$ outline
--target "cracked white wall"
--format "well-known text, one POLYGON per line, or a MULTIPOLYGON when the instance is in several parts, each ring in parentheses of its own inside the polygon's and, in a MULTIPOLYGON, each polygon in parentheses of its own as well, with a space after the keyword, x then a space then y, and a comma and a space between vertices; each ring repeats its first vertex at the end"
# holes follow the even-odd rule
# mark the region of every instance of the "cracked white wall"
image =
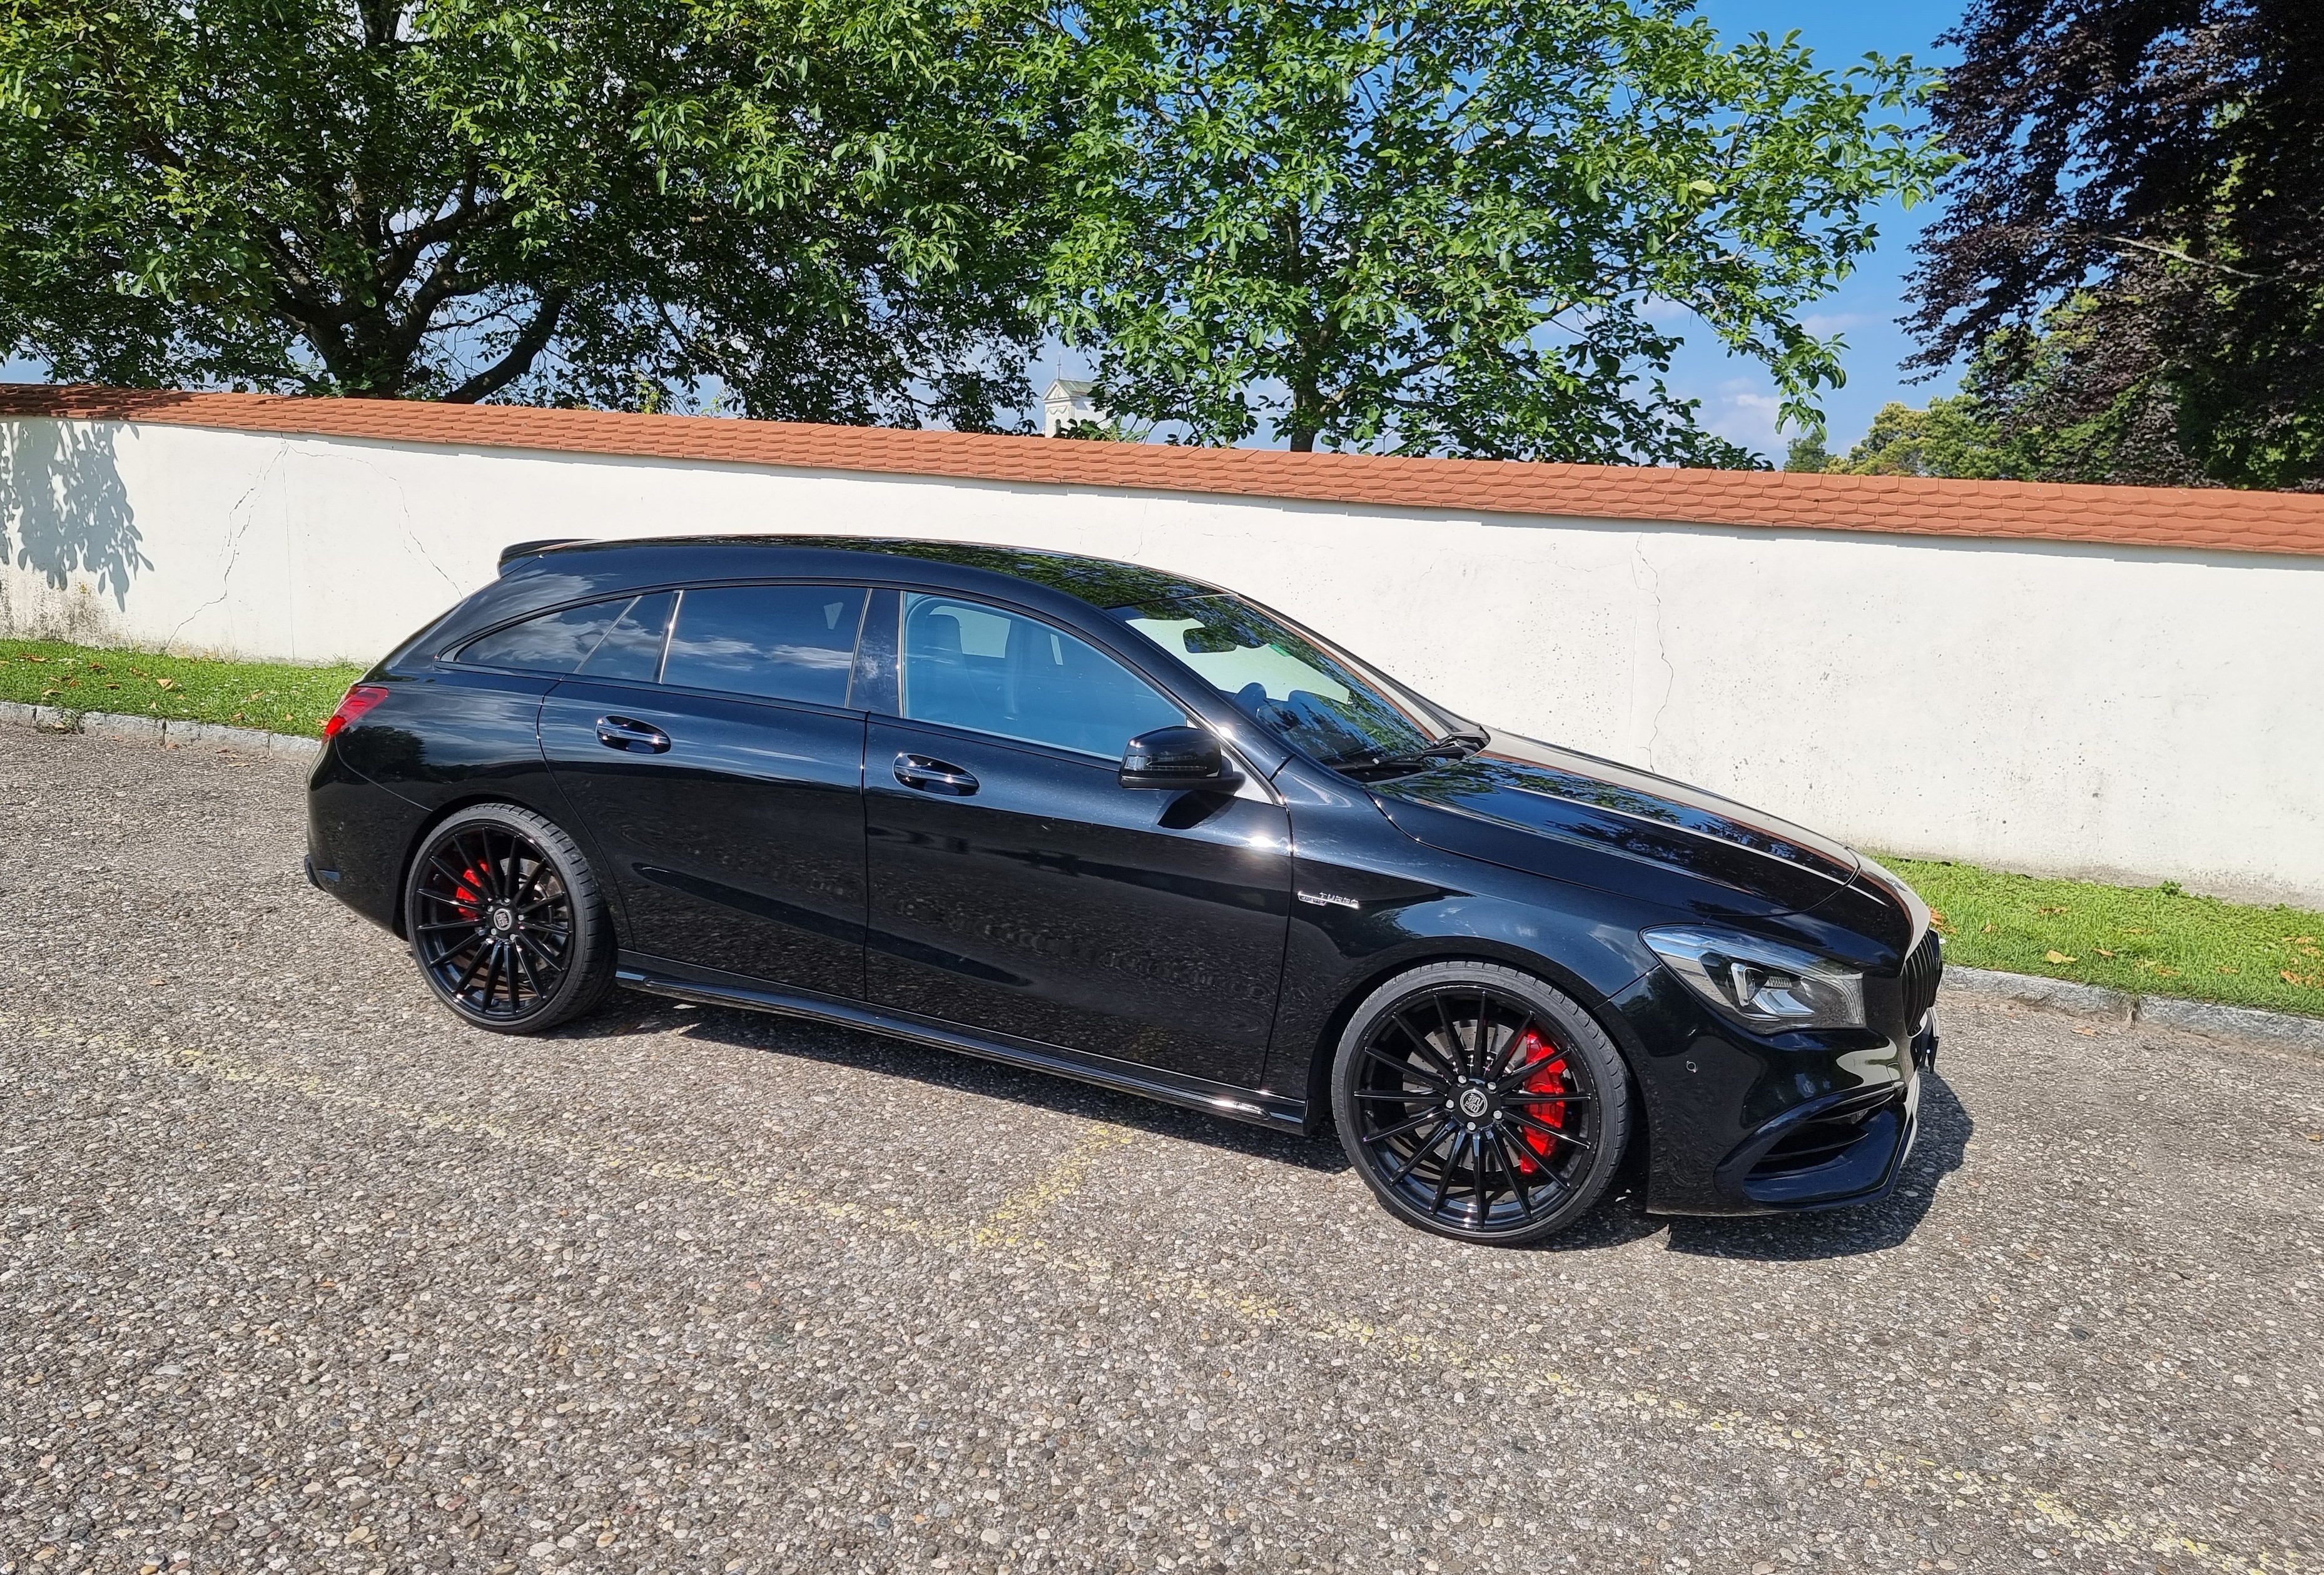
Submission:
POLYGON ((2324 558, 1485 516, 301 438, 120 423, 0 422, 8 567, 0 572, 0 625, 263 658, 372 660, 492 573, 500 546, 524 538, 741 531, 912 535, 1056 548, 1132 559, 1229 584, 1311 623, 1458 710, 1513 730, 1677 776, 1870 847, 2042 872, 2178 880, 2228 896, 2324 902, 2324 732, 2307 697, 2324 662, 2324 558))

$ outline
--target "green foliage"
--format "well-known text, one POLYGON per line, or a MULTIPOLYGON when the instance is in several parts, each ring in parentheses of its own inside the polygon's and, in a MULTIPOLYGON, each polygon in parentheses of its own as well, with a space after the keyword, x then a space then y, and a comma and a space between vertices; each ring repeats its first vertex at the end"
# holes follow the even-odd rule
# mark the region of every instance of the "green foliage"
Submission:
POLYGON ((1877 412, 1865 438, 1824 467, 1835 474, 1874 474, 2005 479, 2013 476, 2007 452, 1971 397, 1966 395, 1932 400, 1925 409, 1914 409, 1899 402, 1888 402, 1877 412))
POLYGON ((244 726, 276 732, 314 737, 362 669, 355 667, 239 662, 87 647, 54 641, 0 640, 0 700, 59 707, 72 712, 100 712, 244 726))
POLYGON ((1074 219, 1053 274, 1057 314, 1070 339, 1092 350, 1107 408, 1148 420, 1184 422, 1197 443, 1234 443, 1268 423, 1293 446, 1582 460, 1749 465, 1752 457, 1705 432, 1662 380, 1678 340, 1665 324, 1680 307, 1775 375, 1792 422, 1815 421, 1815 391, 1840 382, 1840 341, 1815 338, 1797 319, 1874 243, 1873 204, 1924 195, 1943 164, 1922 134, 1881 116, 1913 110, 1932 79, 1909 61, 1872 59, 1841 75, 1819 69, 1795 37, 1722 46, 1685 0, 1293 0, 1227 6, 1204 0, 1092 0, 1084 9, 1092 115, 1075 135, 1074 219))
POLYGON ((1794 438, 1789 446, 1784 468, 1788 473, 1823 473, 1833 468, 1834 457, 1827 448, 1827 433, 1821 425, 1794 438))
POLYGON ((999 5, 918 0, 4 0, 0 31, 0 338, 70 378, 359 395, 683 408, 704 379, 749 414, 866 422, 943 418, 977 427, 1024 401, 1022 365, 1039 327, 1028 311, 1047 212, 1042 149, 1056 145, 1065 103, 1029 88, 1055 32, 1044 17, 999 5))
POLYGON ((1946 861, 1904 860, 1882 853, 1882 861, 1908 881, 1935 910, 1949 963, 2078 981, 2141 994, 2175 996, 2324 1017, 2324 914, 2286 907, 2242 905, 2184 892, 2175 881, 2145 888, 2026 877, 1946 861))
POLYGON ((1961 163, 1949 179, 1949 207, 1921 241, 1914 327, 1924 344, 1916 364, 1937 370, 1969 356, 1980 369, 1982 410, 2033 473, 2066 480, 2324 489, 2324 30, 2312 0, 1969 0, 1960 25, 1941 41, 1960 50, 1933 114, 1961 163))

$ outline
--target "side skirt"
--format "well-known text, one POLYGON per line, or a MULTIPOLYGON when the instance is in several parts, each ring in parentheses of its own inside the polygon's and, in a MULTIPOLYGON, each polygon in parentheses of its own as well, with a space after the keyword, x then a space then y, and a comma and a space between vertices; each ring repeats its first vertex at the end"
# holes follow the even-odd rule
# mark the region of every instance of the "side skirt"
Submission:
POLYGON ((848 1027, 1074 1080, 1297 1135, 1305 1133, 1306 1101, 1223 1084, 1154 1067, 1007 1036, 982 1034, 936 1019, 805 990, 774 988, 759 981, 625 952, 619 954, 615 982, 623 988, 703 1004, 761 1011, 848 1027))

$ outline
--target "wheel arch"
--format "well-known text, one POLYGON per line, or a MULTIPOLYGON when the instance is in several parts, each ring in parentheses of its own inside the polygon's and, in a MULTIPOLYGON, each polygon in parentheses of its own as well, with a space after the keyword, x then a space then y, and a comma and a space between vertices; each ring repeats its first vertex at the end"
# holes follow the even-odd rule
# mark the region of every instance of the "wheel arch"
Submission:
POLYGON ((418 853, 440 824, 462 812, 485 805, 505 805, 543 816, 578 838, 576 833, 547 807, 527 801, 523 796, 506 792, 476 792, 457 795, 429 811, 414 828, 397 861, 391 930, 401 939, 410 940, 406 907, 411 868, 418 853))
MULTIPOLYGON (((1332 1124, 1331 1073, 1341 1037, 1360 1005, 1387 982, 1403 973, 1435 964, 1467 962, 1510 967, 1539 978, 1572 999, 1610 1039, 1622 1061, 1625 1077, 1634 1096, 1642 1093, 1637 1066, 1644 1051, 1633 1027, 1615 1007, 1609 996, 1552 958, 1508 944, 1476 936, 1436 938, 1373 958, 1347 982, 1338 1001, 1326 1016, 1312 1046, 1305 1082, 1307 1134, 1321 1137, 1332 1124)), ((1631 1142, 1643 1150, 1646 1123, 1641 1120, 1633 1127, 1631 1142)))

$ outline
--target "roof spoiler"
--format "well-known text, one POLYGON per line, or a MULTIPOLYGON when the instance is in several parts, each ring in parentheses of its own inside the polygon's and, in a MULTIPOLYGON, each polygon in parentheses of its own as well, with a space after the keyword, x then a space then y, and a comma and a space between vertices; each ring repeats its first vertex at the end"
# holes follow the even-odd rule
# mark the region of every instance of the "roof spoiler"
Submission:
POLYGON ((533 555, 555 548, 581 544, 588 539, 558 538, 521 541, 503 547, 498 556, 496 572, 503 574, 511 563, 519 558, 533 555))

